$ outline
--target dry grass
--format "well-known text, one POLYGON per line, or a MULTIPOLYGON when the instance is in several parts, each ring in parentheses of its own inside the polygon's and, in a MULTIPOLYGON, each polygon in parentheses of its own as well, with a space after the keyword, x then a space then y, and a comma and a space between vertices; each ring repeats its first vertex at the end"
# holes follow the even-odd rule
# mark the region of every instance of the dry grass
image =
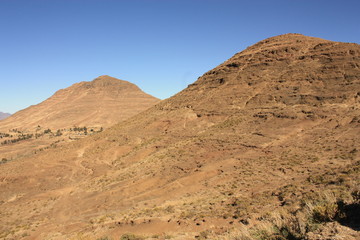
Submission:
MULTIPOLYGON (((98 233, 98 237, 105 236, 118 237, 127 232, 149 236, 164 233, 176 237, 184 233, 190 240, 195 237, 211 239, 228 234, 229 239, 293 239, 300 238, 316 227, 321 228, 324 221, 333 221, 346 218, 340 215, 349 212, 349 206, 360 194, 350 189, 359 184, 359 165, 353 163, 359 159, 360 135, 358 84, 359 68, 354 67, 357 58, 349 52, 359 53, 358 46, 331 42, 299 35, 287 35, 260 43, 261 48, 253 46, 206 74, 186 90, 146 111, 105 131, 69 144, 60 145, 35 155, 1 164, 0 218, 2 223, 0 231, 11 232, 15 226, 22 225, 30 221, 38 223, 29 237, 60 235, 71 238, 74 232, 98 233), (51 197, 55 200, 44 208, 39 207, 51 197), (332 61, 323 62, 327 50, 332 61), (328 192, 330 196, 320 196, 318 192, 328 192), (346 76, 353 76, 344 83, 346 76), (324 42, 328 48, 321 47, 324 42)), ((7 239, 18 239, 23 232, 19 231, 8 234, 7 239)))

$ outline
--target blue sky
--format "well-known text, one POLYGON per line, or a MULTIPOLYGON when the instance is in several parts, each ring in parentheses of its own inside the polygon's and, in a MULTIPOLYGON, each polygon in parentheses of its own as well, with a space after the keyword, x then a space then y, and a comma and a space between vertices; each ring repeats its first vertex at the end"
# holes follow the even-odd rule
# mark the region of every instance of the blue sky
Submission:
POLYGON ((182 90, 205 72, 215 67, 238 52, 255 43, 266 38, 285 33, 297 33, 324 38, 329 40, 360 43, 360 1, 356 0, 254 0, 250 1, 232 0, 0 0, 0 111, 13 113, 28 106, 39 103, 52 95, 56 91, 81 81, 90 81, 100 75, 108 75, 135 83, 146 92, 162 99, 167 98, 182 90))

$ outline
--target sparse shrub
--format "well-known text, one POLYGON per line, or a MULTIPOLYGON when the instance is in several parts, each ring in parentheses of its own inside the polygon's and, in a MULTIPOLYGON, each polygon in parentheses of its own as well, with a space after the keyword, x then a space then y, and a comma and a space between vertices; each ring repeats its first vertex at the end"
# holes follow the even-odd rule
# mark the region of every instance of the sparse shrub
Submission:
POLYGON ((263 240, 276 240, 272 238, 272 231, 271 229, 267 229, 263 228, 265 229, 255 229, 254 233, 252 234, 256 239, 263 240))
POLYGON ((305 232, 302 227, 300 216, 296 217, 293 213, 285 212, 280 213, 276 212, 274 213, 269 213, 268 216, 264 216, 265 219, 253 229, 251 234, 254 239, 267 240, 299 240, 304 238, 305 232))
POLYGON ((133 234, 129 233, 127 234, 123 234, 120 238, 120 240, 142 240, 145 238, 138 236, 137 236, 133 234))
POLYGON ((228 67, 232 67, 236 68, 239 67, 239 64, 235 63, 231 63, 226 65, 228 67))
POLYGON ((354 190, 351 194, 355 203, 359 203, 360 205, 360 188, 358 188, 354 190))
POLYGON ((326 202, 315 206, 313 209, 312 217, 317 223, 333 221, 337 215, 338 211, 338 204, 333 202, 326 202))
POLYGON ((324 177, 325 176, 319 175, 317 176, 309 176, 307 179, 308 182, 315 184, 323 184, 325 182, 324 177))
POLYGON ((52 132, 51 129, 46 129, 45 131, 44 129, 44 134, 47 134, 52 132))
POLYGON ((175 207, 171 205, 169 207, 168 205, 165 209, 166 212, 169 213, 174 213, 175 211, 175 207))
POLYGON ((285 224, 279 228, 276 227, 275 231, 276 230, 271 239, 282 240, 299 240, 303 239, 303 237, 301 233, 293 231, 295 230, 291 228, 293 227, 293 226, 285 224))
POLYGON ((26 232, 21 235, 23 237, 25 237, 30 236, 29 233, 26 232))
POLYGON ((197 238, 197 239, 202 240, 209 239, 210 233, 210 232, 211 231, 208 230, 200 232, 198 237, 197 238))
POLYGON ((100 238, 96 239, 98 240, 113 240, 111 238, 107 237, 102 237, 100 238))
POLYGON ((312 222, 317 223, 321 223, 333 221, 335 220, 339 212, 339 208, 338 204, 334 195, 330 194, 324 194, 321 198, 313 202, 309 202, 306 204, 310 219, 308 219, 312 222))

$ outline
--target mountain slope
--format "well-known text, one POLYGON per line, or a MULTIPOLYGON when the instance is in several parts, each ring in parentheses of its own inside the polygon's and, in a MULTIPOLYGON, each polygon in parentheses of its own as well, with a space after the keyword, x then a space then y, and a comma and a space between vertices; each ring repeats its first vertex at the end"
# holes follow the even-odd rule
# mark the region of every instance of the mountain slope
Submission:
POLYGON ((0 129, 10 129, 14 128, 23 129, 35 129, 38 125, 53 129, 66 128, 77 126, 100 126, 107 127, 132 116, 152 106, 160 100, 143 92, 135 85, 128 82, 104 75, 97 78, 90 82, 85 82, 77 83, 68 88, 57 91, 52 97, 37 105, 27 108, 16 113, 9 118, 0 122, 0 129))
POLYGON ((0 120, 4 119, 12 115, 8 113, 6 113, 0 112, 0 120))
MULTIPOLYGON (((290 219, 305 219, 297 228, 301 238, 318 239, 311 221, 301 215, 311 211, 303 210, 306 206, 315 206, 322 192, 345 201, 344 206, 354 200, 351 196, 357 197, 355 187, 359 185, 360 113, 359 109, 360 75, 360 46, 356 44, 340 43, 294 34, 288 34, 267 39, 248 48, 204 75, 183 91, 136 116, 120 123, 105 131, 71 144, 51 148, 34 157, 21 159, 0 165, 1 176, 0 191, 2 230, 8 238, 30 233, 30 239, 58 239, 83 235, 89 237, 111 236, 117 238, 123 234, 130 232, 146 236, 172 236, 176 239, 213 238, 231 231, 248 228, 247 237, 252 240, 253 234, 264 234, 265 229, 255 233, 252 229, 271 220, 276 213, 288 212, 290 219)), ((346 239, 355 239, 360 235, 352 229, 336 226, 340 234, 346 234, 346 239)), ((341 222, 355 229, 350 217, 341 222)), ((354 202, 353 211, 358 211, 354 202)))

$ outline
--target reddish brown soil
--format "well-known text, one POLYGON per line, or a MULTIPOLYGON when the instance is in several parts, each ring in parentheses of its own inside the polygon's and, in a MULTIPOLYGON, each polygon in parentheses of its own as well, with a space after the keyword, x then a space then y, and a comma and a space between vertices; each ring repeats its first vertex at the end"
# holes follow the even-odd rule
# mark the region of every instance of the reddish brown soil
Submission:
MULTIPOLYGON (((350 188, 359 184, 359 174, 348 169, 358 169, 360 142, 360 46, 356 44, 334 42, 295 34, 287 34, 264 40, 246 49, 207 73, 183 91, 149 109, 102 132, 76 142, 47 150, 35 156, 20 159, 0 165, 0 230, 4 239, 92 239, 106 236, 117 238, 128 232, 152 238, 195 239, 208 233, 225 236, 231 230, 253 225, 265 218, 268 214, 286 208, 295 207, 310 194, 333 189, 339 189, 343 181, 350 188), (335 184, 327 184, 326 178, 334 180, 335 184)), ((347 236, 358 236, 356 231, 346 228, 347 236)))

